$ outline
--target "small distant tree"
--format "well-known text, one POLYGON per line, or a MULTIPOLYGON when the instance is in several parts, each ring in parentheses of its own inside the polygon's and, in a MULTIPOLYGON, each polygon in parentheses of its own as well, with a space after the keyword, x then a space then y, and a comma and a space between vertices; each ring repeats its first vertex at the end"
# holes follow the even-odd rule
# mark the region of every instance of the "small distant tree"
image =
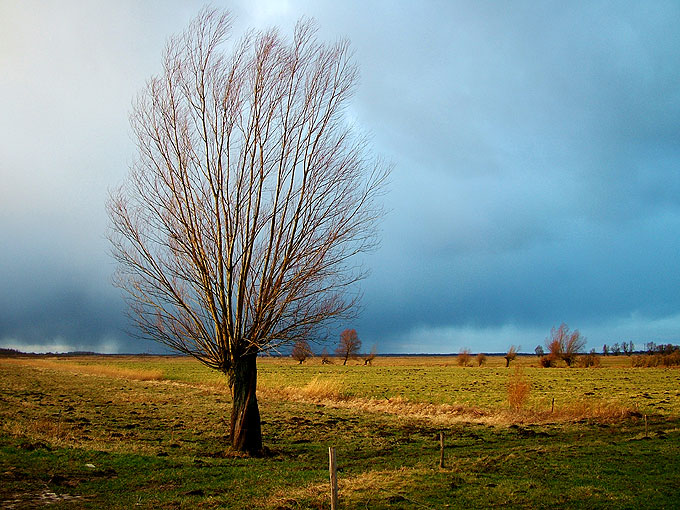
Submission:
POLYGON ((330 356, 326 347, 324 347, 320 355, 322 364, 324 365, 327 364, 332 364, 333 362, 330 356))
POLYGON ((377 346, 374 344, 371 349, 371 350, 368 354, 364 354, 363 353, 362 358, 364 361, 364 365, 372 365, 372 361, 376 358, 377 354, 377 346))
POLYGON ((540 358, 544 356, 545 354, 543 347, 540 345, 538 345, 535 349, 535 354, 540 358))
POLYGON ((635 347, 633 342, 631 341, 629 341, 628 354, 629 356, 633 354, 634 352, 635 347))
POLYGON ((483 366, 486 362, 487 361, 487 357, 486 354, 482 353, 478 353, 476 357, 477 363, 479 367, 483 366))
POLYGON ((457 364, 460 366, 466 367, 470 365, 471 363, 471 354, 470 349, 466 348, 462 349, 461 349, 457 357, 457 364))
POLYGON ((357 358, 361 348, 361 341, 358 337, 357 333, 355 329, 346 329, 341 333, 339 346, 336 350, 337 357, 343 358, 343 365, 346 365, 348 359, 355 359, 357 358))
POLYGON ((614 343, 612 347, 611 351, 614 356, 616 356, 620 355, 621 352, 621 348, 619 343, 614 343))
POLYGON ((509 367, 511 361, 515 360, 515 359, 517 355, 517 349, 518 349, 515 345, 511 345, 506 354, 504 357, 506 361, 506 368, 509 367))
POLYGON ((291 353, 292 358, 299 362, 300 365, 309 358, 313 356, 312 350, 309 344, 306 340, 300 340, 295 343, 291 353))
POLYGON ((628 343, 624 341, 622 344, 622 349, 624 354, 628 356, 629 355, 630 355, 628 343))
POLYGON ((604 344, 603 349, 603 354, 604 356, 608 356, 609 354, 609 348, 607 344, 604 344))

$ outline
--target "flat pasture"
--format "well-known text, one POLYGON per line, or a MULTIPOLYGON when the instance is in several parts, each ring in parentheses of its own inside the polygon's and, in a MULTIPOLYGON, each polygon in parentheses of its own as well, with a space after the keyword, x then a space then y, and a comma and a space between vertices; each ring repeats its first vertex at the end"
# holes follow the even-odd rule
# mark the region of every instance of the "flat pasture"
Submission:
POLYGON ((189 358, 144 356, 76 357, 0 358, 0 508, 33 508, 49 504, 61 508, 235 508, 276 509, 329 508, 328 446, 337 447, 341 509, 379 508, 674 508, 680 501, 680 369, 631 368, 627 356, 604 357, 600 368, 539 368, 536 357, 520 356, 507 369, 503 357, 489 357, 485 366, 458 367, 456 357, 378 357, 370 367, 354 361, 324 365, 315 357, 301 365, 288 358, 260 358, 258 385, 266 457, 248 458, 229 451, 228 428, 231 398, 225 378, 189 358), (518 381, 530 388, 519 404, 510 405, 509 392, 518 381), (439 432, 445 436, 445 467, 439 465, 439 432))

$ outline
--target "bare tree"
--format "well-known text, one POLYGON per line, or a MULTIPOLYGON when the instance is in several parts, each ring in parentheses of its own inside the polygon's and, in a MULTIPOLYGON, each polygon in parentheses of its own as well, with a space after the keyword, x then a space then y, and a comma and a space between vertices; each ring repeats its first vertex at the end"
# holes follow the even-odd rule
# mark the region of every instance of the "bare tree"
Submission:
POLYGON ((575 361, 578 355, 582 350, 586 343, 586 340, 577 329, 569 334, 567 336, 562 358, 570 368, 575 361))
POLYGON ((377 354, 377 345, 373 344, 369 353, 365 354, 362 355, 362 359, 364 360, 364 365, 372 365, 372 361, 376 358, 377 354))
POLYGON ((510 362, 516 359, 517 353, 518 348, 514 345, 511 345, 508 350, 505 356, 504 357, 506 361, 506 368, 509 367, 510 362))
POLYGON ((358 337, 356 330, 352 329, 346 329, 341 333, 339 346, 336 350, 336 355, 341 358, 343 358, 343 365, 346 365, 348 359, 355 359, 357 358, 361 348, 361 341, 358 337))
POLYGON ((309 358, 313 356, 313 352, 309 344, 306 340, 298 340, 294 345, 290 356, 301 364, 309 358))
POLYGON ((352 94, 357 74, 346 41, 328 45, 317 41, 314 23, 304 19, 297 24, 292 41, 282 38, 276 30, 250 33, 225 50, 231 26, 230 14, 205 8, 183 33, 170 39, 164 54, 162 74, 152 77, 132 108, 131 121, 139 153, 126 182, 108 199, 113 253, 120 264, 116 282, 127 291, 131 313, 141 337, 159 341, 227 375, 233 396, 230 426, 232 448, 256 455, 262 448, 259 407, 256 399, 257 354, 309 337, 327 321, 351 316, 358 294, 352 285, 365 275, 349 258, 376 246, 376 221, 383 213, 377 201, 389 170, 383 163, 370 157, 365 139, 356 136, 342 112, 352 94))

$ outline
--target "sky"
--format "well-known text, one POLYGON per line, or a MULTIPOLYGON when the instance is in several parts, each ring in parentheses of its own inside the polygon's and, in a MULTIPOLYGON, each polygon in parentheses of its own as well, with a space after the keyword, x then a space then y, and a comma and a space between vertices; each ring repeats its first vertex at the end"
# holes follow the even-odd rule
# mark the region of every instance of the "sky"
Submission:
MULTIPOLYGON (((379 353, 502 352, 512 344, 529 353, 543 343, 551 328, 564 322, 587 337, 587 349, 622 341, 680 344, 680 2, 369 1, 250 1, 212 2, 235 14, 234 33, 277 26, 288 37, 301 15, 316 18, 322 40, 349 38, 362 74, 347 115, 371 137, 374 152, 393 162, 380 248, 363 259, 371 273, 362 283, 363 300, 359 317, 344 326, 355 328, 366 347, 375 344, 379 353)), ((136 154, 128 119, 134 97, 160 68, 162 51, 169 37, 183 30, 205 4, 191 1, 0 1, 0 346, 32 351, 162 352, 161 345, 132 339, 121 291, 111 284, 115 265, 109 250, 105 205, 109 191, 123 181, 136 154)))

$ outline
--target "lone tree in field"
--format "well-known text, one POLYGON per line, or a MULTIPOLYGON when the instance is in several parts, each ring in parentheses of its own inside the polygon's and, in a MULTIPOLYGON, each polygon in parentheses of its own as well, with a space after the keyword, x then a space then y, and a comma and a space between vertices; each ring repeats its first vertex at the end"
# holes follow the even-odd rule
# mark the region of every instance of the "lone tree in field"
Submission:
POLYGON ((346 329, 341 333, 339 346, 336 350, 336 355, 343 359, 343 365, 346 365, 348 359, 355 359, 358 357, 361 347, 361 341, 358 337, 356 330, 352 329, 346 329))
MULTIPOLYGON (((571 367, 573 363, 576 359, 578 354, 583 348, 586 342, 585 338, 581 336, 580 332, 577 330, 570 332, 568 327, 564 322, 557 328, 553 327, 549 336, 545 342, 549 352, 548 357, 551 362, 560 359, 564 360, 567 366, 571 367)), ((551 366, 551 363, 543 366, 551 366)))
POLYGON ((262 451, 260 416, 256 395, 257 355, 308 338, 327 321, 351 316, 358 295, 352 285, 365 275, 349 258, 376 246, 376 221, 383 213, 377 202, 389 169, 370 156, 365 139, 356 136, 343 114, 358 75, 346 41, 331 44, 317 42, 315 24, 305 19, 297 24, 292 41, 281 37, 277 31, 251 32, 225 49, 231 26, 230 14, 205 8, 184 32, 170 40, 164 53, 162 74, 151 78, 133 106, 131 121, 139 153, 124 185, 112 192, 108 203, 113 253, 119 263, 117 283, 127 291, 132 316, 142 337, 159 341, 227 375, 234 396, 229 429, 232 448, 255 455, 262 451))
POLYGON ((309 358, 313 356, 313 352, 309 344, 306 340, 298 340, 294 345, 290 356, 301 364, 309 358))

